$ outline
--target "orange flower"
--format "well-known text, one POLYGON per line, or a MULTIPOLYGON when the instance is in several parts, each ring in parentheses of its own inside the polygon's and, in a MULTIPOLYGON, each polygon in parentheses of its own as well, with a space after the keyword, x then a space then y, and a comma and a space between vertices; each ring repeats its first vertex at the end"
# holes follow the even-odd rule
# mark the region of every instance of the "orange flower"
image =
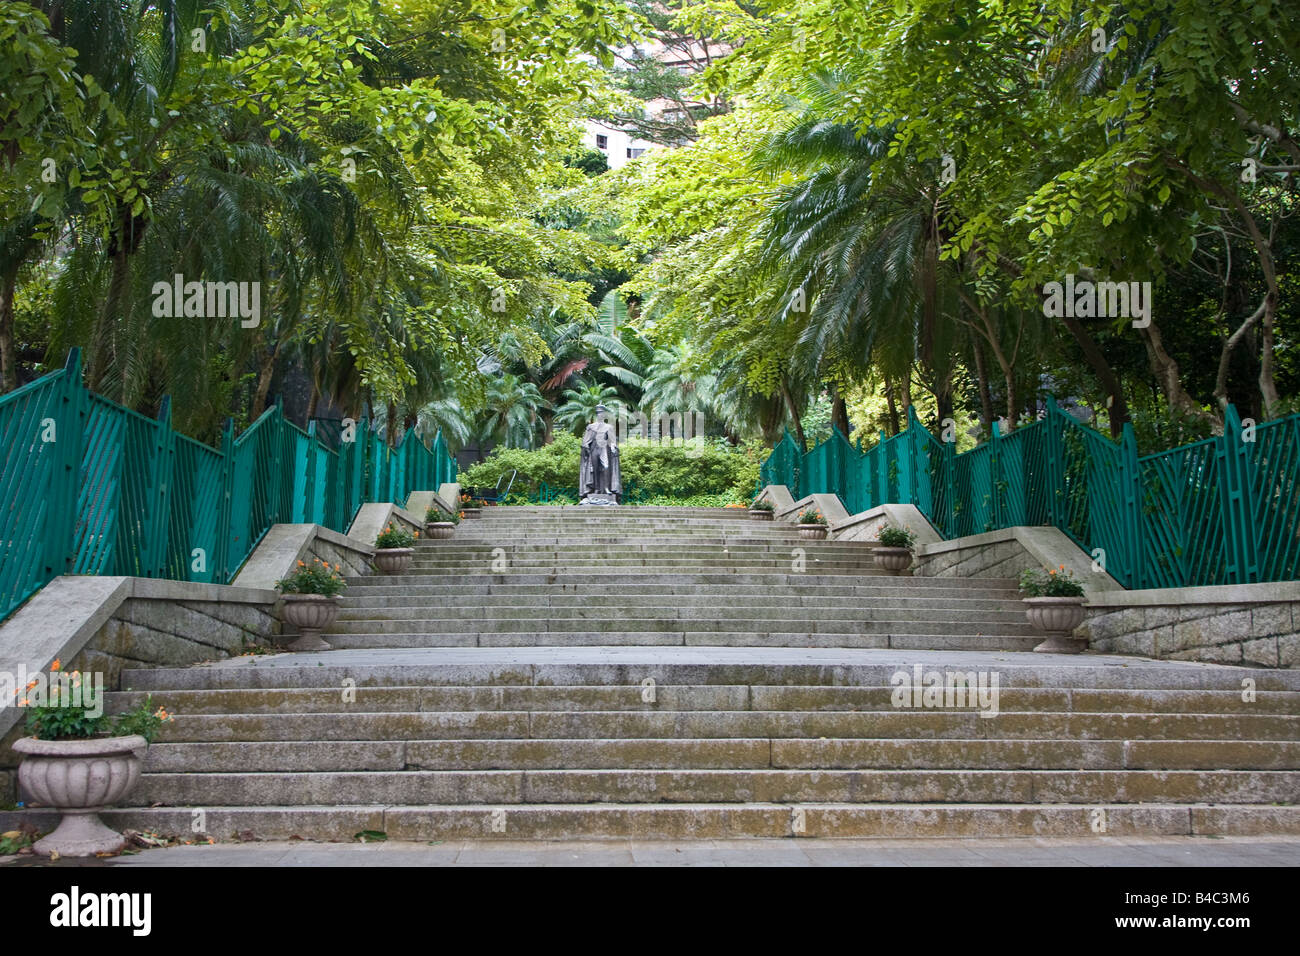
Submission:
POLYGON ((61 667, 61 663, 60 659, 55 659, 51 666, 51 671, 58 671, 61 667))
POLYGON ((306 566, 305 562, 304 562, 300 560, 297 563, 298 567, 302 567, 305 568, 306 566))
POLYGON ((1064 564, 1061 564, 1058 566, 1060 570, 1064 571, 1066 569, 1065 568, 1064 564))
POLYGON ((20 699, 19 704, 20 707, 25 707, 29 705, 29 700, 25 697, 20 699))
POLYGON ((35 680, 31 680, 26 686, 26 690, 30 690, 36 686, 38 682, 35 680))
POLYGON ((341 565, 337 562, 334 567, 335 571, 341 571, 341 565))

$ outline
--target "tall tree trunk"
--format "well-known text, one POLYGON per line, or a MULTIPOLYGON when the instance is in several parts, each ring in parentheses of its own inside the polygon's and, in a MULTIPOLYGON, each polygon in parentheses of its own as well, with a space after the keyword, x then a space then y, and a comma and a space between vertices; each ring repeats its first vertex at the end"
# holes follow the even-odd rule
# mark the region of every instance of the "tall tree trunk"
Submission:
POLYGON ((397 408, 395 402, 391 401, 387 404, 386 429, 386 442, 389 448, 396 448, 397 419, 397 408))
MULTIPOLYGON (((1255 218, 1238 193, 1214 180, 1208 180, 1193 174, 1187 166, 1179 161, 1167 159, 1166 164, 1185 173, 1192 182, 1202 189, 1220 196, 1237 212, 1254 245, 1267 288, 1263 312, 1259 320, 1261 337, 1259 388, 1263 406, 1263 418, 1270 419, 1278 415, 1280 399, 1276 386, 1274 369, 1275 317, 1280 295, 1271 240, 1263 235, 1255 218)), ((1271 136, 1276 132, 1269 128, 1261 127, 1271 136)))
POLYGON ((260 363, 257 384, 250 419, 254 421, 266 410, 269 392, 273 377, 275 365, 278 354, 278 343, 272 343, 271 347, 260 363))
POLYGON ((806 453, 808 449, 804 432, 801 421, 801 413, 790 391, 789 383, 783 373, 780 377, 780 385, 782 396, 785 402, 787 410, 793 426, 796 438, 802 452, 806 453))
POLYGON ((849 433, 849 423, 846 404, 845 400, 837 388, 832 387, 832 396, 831 423, 834 428, 838 428, 847 439, 849 433))
POLYGON ((941 428, 944 420, 953 418, 954 408, 952 373, 951 367, 939 385, 939 389, 936 394, 937 412, 937 418, 941 428))
POLYGON ((982 421, 986 428, 993 421, 993 406, 989 380, 982 345, 977 337, 971 337, 977 376, 978 389, 981 406, 982 421))
POLYGON ((121 319, 129 275, 129 255, 124 238, 119 238, 113 257, 108 292, 94 327, 86 365, 87 385, 92 391, 101 391, 108 369, 115 359, 114 328, 121 319))
POLYGON ((887 404, 887 410, 889 421, 891 435, 896 435, 901 431, 901 426, 898 408, 895 398, 895 391, 893 383, 885 376, 884 383, 884 388, 887 404))
POLYGON ((0 278, 0 393, 10 392, 17 388, 17 359, 14 335, 14 299, 16 292, 17 268, 0 278))
POLYGON ((315 417, 319 400, 321 396, 319 387, 314 381, 307 411, 307 418, 309 422, 315 417))
POLYGON ((1164 348, 1161 334, 1155 320, 1151 319, 1149 325, 1140 329, 1152 371, 1160 385, 1163 394, 1170 408, 1184 416, 1206 422, 1216 434, 1222 433, 1222 421, 1202 409, 1182 386, 1180 368, 1177 362, 1164 348))
POLYGON ((1062 316, 1061 320, 1066 326, 1084 355, 1085 359, 1093 370, 1107 395, 1111 437, 1117 440, 1122 433, 1123 424, 1129 421, 1129 412, 1118 378, 1093 339, 1074 317, 1062 316))

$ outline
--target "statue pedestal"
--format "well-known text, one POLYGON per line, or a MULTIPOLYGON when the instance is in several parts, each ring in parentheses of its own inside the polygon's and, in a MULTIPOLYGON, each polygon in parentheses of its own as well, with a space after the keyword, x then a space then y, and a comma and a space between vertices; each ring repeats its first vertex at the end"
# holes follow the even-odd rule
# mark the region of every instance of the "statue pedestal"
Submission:
POLYGON ((599 506, 614 506, 618 505, 617 499, 614 495, 598 493, 593 493, 588 495, 581 500, 580 504, 584 506, 590 505, 599 506))

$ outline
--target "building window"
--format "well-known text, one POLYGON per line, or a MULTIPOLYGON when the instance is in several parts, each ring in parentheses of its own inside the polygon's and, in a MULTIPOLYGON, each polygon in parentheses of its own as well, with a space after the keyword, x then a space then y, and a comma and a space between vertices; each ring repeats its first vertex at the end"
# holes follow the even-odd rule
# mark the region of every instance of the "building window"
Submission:
POLYGON ((604 150, 608 150, 608 138, 606 135, 598 134, 596 136, 596 145, 597 149, 604 150))
POLYGON ((632 148, 630 147, 626 149, 627 158, 631 159, 639 157, 644 153, 645 149, 643 148, 632 148))

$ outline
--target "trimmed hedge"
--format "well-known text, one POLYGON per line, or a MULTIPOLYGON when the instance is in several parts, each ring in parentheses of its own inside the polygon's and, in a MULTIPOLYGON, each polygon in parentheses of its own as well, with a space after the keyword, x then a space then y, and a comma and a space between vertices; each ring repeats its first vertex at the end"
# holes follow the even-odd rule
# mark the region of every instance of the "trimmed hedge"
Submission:
MULTIPOLYGON (((748 503, 754 493, 765 448, 759 443, 751 443, 736 449, 721 443, 677 445, 632 438, 620 444, 621 475, 625 489, 630 485, 659 499, 683 500, 708 496, 721 496, 720 503, 735 502, 748 503)), ((502 475, 508 476, 512 469, 518 471, 513 491, 536 495, 543 482, 553 490, 577 488, 581 442, 575 435, 558 433, 551 443, 537 450, 497 449, 485 460, 461 471, 458 479, 465 488, 493 488, 502 475)))

